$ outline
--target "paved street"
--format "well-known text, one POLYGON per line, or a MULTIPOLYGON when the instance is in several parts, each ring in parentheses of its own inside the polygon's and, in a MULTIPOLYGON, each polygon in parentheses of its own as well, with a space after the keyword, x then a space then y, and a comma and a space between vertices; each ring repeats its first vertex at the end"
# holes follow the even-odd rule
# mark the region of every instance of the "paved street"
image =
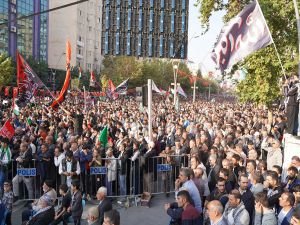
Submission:
MULTIPOLYGON (((132 225, 136 224, 151 225, 167 225, 169 222, 169 218, 166 214, 164 210, 164 203, 171 202, 175 199, 172 197, 167 198, 165 195, 156 195, 151 201, 151 207, 149 208, 138 205, 139 206, 132 206, 127 209, 121 206, 117 203, 114 204, 116 209, 120 212, 121 216, 121 225, 132 225)), ((12 225, 21 225, 21 214, 25 204, 21 202, 14 206, 14 209, 12 219, 12 225)), ((83 220, 82 225, 86 225, 87 209, 94 205, 89 202, 84 209, 83 220)))

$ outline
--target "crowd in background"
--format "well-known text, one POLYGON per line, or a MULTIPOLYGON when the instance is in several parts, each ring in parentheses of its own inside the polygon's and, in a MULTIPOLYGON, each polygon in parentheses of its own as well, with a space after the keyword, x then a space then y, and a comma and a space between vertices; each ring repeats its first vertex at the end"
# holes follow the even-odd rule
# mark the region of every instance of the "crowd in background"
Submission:
MULTIPOLYGON (((7 207, 7 211, 11 213, 11 203, 21 198, 31 199, 39 198, 37 210, 24 212, 22 220, 29 224, 34 224, 33 219, 45 215, 55 218, 67 214, 72 217, 75 224, 79 224, 82 211, 82 200, 89 200, 94 197, 100 199, 99 195, 114 196, 138 195, 144 192, 152 193, 157 191, 156 184, 160 181, 167 196, 174 190, 178 202, 164 205, 172 224, 241 224, 245 225, 272 224, 299 224, 300 182, 299 176, 300 162, 299 154, 293 157, 285 175, 282 171, 284 155, 282 144, 286 127, 286 119, 283 112, 273 110, 273 116, 268 115, 268 110, 248 105, 241 105, 232 101, 225 101, 217 98, 213 101, 200 100, 193 103, 186 101, 181 102, 178 110, 171 102, 162 97, 154 98, 152 110, 152 137, 149 137, 147 112, 133 99, 122 99, 114 101, 95 101, 87 106, 79 99, 72 97, 67 99, 56 112, 48 108, 44 98, 37 99, 35 104, 31 104, 21 109, 20 116, 13 115, 10 104, 2 105, 0 116, 2 125, 10 117, 15 128, 15 135, 11 140, 1 137, 0 160, 1 164, 0 179, 1 191, 4 199, 9 191, 9 203, 3 202, 7 207), (54 212, 53 205, 57 197, 49 195, 49 190, 59 192, 65 201, 59 212, 54 212), (37 179, 29 176, 20 176, 16 174, 16 168, 37 168, 37 179), (90 167, 105 167, 108 172, 95 176, 90 174, 90 167), (157 164, 170 165, 172 170, 157 172, 157 164), (99 135, 107 128, 107 144, 100 140, 99 135)), ((90 217, 98 218, 102 211, 90 210, 90 217)))

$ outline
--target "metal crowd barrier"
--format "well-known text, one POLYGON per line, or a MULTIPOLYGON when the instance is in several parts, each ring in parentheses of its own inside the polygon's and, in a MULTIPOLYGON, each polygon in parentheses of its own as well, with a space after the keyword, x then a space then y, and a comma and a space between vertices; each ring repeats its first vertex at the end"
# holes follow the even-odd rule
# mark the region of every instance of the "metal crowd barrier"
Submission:
MULTIPOLYGON (((85 194, 95 198, 98 188, 102 186, 106 186, 108 190, 108 197, 117 197, 136 196, 140 195, 144 192, 149 192, 152 194, 169 193, 174 192, 174 181, 178 178, 180 167, 188 167, 190 164, 190 159, 189 155, 171 155, 167 157, 169 158, 160 156, 148 158, 141 156, 133 161, 130 159, 123 161, 117 158, 101 158, 101 166, 91 167, 83 172, 81 172, 79 178, 81 182, 81 189, 85 194)), ((41 176, 39 169, 39 162, 33 159, 32 168, 17 168, 17 161, 12 161, 8 170, 4 170, 0 167, 8 180, 12 180, 14 194, 19 193, 19 199, 25 200, 38 199, 43 193, 42 187, 45 177, 41 176)), ((62 182, 61 177, 58 173, 58 167, 53 166, 53 179, 54 181, 53 186, 59 194, 59 186, 62 182)))

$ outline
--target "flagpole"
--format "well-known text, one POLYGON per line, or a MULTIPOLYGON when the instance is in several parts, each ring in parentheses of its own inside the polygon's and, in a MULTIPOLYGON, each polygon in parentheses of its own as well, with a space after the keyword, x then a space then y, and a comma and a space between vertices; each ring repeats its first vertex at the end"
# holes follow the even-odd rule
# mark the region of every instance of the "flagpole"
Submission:
POLYGON ((298 38, 298 51, 299 51, 298 55, 299 53, 298 58, 298 75, 300 78, 300 23, 299 12, 297 4, 297 1, 295 0, 293 0, 295 12, 297 24, 298 38))
POLYGON ((273 39, 272 35, 270 31, 267 23, 265 19, 264 15, 262 11, 258 0, 256 0, 258 7, 259 10, 262 15, 263 18, 265 23, 270 36, 276 52, 276 54, 278 58, 279 62, 281 66, 282 71, 284 75, 285 79, 287 79, 287 77, 283 66, 282 63, 281 59, 279 54, 275 43, 273 39))
POLYGON ((152 107, 151 109, 152 105, 152 80, 150 79, 148 79, 148 131, 149 141, 152 141, 153 140, 152 133, 152 107))
POLYGON ((86 93, 85 86, 83 86, 84 94, 84 111, 86 111, 86 93))

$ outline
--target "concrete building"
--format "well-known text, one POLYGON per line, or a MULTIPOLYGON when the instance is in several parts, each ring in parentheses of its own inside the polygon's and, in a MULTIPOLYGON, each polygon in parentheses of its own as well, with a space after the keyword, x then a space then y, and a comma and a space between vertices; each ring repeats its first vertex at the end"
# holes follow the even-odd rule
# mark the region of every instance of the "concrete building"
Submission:
POLYGON ((48 8, 48 0, 0 0, 0 23, 4 23, 0 25, 0 53, 5 53, 14 58, 16 54, 16 50, 26 57, 33 56, 37 60, 47 61, 47 52, 48 48, 47 44, 48 26, 48 14, 43 14, 37 15, 23 19, 17 19, 17 18, 35 13, 49 9, 48 8))
POLYGON ((102 44, 101 49, 102 55, 126 55, 146 58, 150 57, 165 58, 174 58, 185 59, 187 55, 188 16, 189 12, 189 0, 114 0, 103 0, 102 44))
MULTIPOLYGON (((89 0, 89 1, 62 9, 55 11, 49 13, 49 32, 48 41, 49 45, 48 62, 50 68, 59 69, 65 69, 66 66, 65 59, 66 40, 70 39, 72 49, 71 60, 71 66, 80 66, 83 71, 93 71, 98 72, 100 71, 101 57, 101 23, 102 5, 101 0, 89 0)), ((74 0, 51 0, 48 7, 52 8, 74 2, 74 0)))

